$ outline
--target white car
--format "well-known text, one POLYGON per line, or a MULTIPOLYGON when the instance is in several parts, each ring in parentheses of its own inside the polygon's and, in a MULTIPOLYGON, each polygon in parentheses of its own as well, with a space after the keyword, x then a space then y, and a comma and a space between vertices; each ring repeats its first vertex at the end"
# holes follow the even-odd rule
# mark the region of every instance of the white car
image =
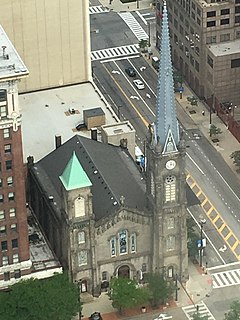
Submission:
POLYGON ((144 84, 140 79, 136 79, 134 80, 133 81, 134 85, 138 88, 137 89, 141 90, 145 88, 144 84))
POLYGON ((174 318, 170 315, 166 313, 163 313, 159 314, 157 318, 153 319, 156 320, 165 320, 174 318))

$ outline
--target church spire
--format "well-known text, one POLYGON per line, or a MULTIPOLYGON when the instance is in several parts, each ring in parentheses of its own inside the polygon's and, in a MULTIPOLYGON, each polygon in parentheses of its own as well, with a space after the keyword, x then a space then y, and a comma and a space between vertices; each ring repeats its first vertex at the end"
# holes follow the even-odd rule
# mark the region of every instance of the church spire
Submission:
POLYGON ((160 54, 159 73, 157 89, 157 103, 156 101, 157 116, 155 128, 156 132, 155 133, 158 138, 161 145, 163 149, 163 153, 173 152, 177 152, 177 147, 179 143, 179 128, 178 121, 176 115, 176 108, 174 91, 174 87, 172 65, 171 57, 170 42, 167 11, 166 5, 166 1, 164 1, 164 4, 162 20, 162 26, 161 39, 160 54))

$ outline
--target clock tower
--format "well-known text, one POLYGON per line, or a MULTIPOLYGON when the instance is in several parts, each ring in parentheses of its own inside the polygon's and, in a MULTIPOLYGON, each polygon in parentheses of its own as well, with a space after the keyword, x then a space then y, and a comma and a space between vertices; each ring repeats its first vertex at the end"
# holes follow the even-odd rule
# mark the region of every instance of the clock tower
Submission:
POLYGON ((146 189, 149 208, 153 214, 152 227, 152 272, 157 271, 164 272, 167 277, 171 278, 176 276, 183 281, 187 279, 188 275, 188 262, 187 239, 186 217, 187 213, 186 208, 186 188, 185 165, 185 144, 179 133, 179 126, 176 114, 176 110, 171 58, 167 12, 166 3, 164 3, 162 22, 162 34, 160 50, 160 59, 156 109, 157 110, 156 123, 149 128, 150 133, 147 145, 147 187, 146 189))

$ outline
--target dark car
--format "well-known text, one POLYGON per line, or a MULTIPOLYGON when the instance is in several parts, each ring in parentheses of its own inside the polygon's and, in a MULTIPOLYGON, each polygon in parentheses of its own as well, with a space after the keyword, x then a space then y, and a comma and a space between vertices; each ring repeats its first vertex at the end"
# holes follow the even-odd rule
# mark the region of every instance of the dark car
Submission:
POLYGON ((133 69, 135 68, 129 67, 125 69, 126 73, 131 77, 135 77, 136 75, 136 71, 133 69))
POLYGON ((100 313, 98 312, 94 312, 89 318, 89 320, 103 320, 103 319, 100 313))

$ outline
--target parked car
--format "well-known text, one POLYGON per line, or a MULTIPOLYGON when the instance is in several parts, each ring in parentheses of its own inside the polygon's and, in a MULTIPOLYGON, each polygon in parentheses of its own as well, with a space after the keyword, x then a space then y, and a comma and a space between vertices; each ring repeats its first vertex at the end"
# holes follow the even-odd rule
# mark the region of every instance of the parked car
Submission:
POLYGON ((130 66, 131 67, 126 68, 125 71, 130 77, 135 77, 136 76, 136 72, 134 68, 130 66))
POLYGON ((160 314, 159 315, 156 319, 155 317, 154 320, 166 320, 174 318, 170 315, 166 313, 162 313, 160 314))
POLYGON ((134 85, 138 88, 137 89, 141 90, 145 88, 144 83, 139 79, 135 79, 137 80, 133 80, 134 85))
POLYGON ((103 319, 100 313, 98 312, 94 312, 89 318, 89 320, 103 320, 103 319))

